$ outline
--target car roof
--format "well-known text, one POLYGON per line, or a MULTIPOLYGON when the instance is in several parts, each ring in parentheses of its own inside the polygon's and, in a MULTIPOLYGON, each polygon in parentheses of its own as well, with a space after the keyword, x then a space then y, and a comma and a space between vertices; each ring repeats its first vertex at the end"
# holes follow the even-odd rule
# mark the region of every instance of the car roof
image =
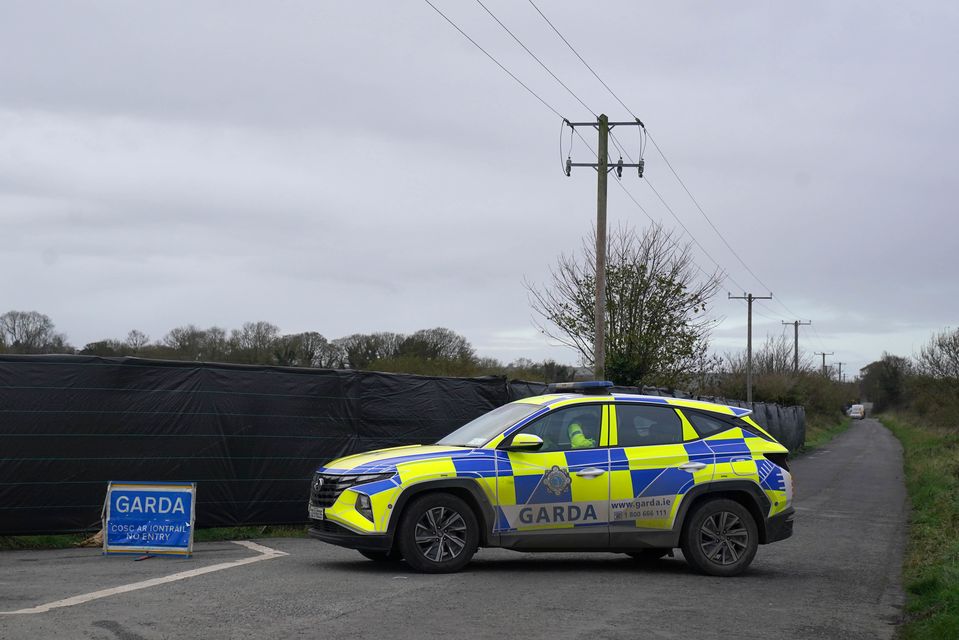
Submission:
POLYGON ((517 403, 538 405, 550 408, 558 408, 562 406, 600 402, 619 402, 669 406, 696 409, 726 415, 741 417, 753 413, 750 409, 728 405, 691 399, 635 394, 585 394, 567 393, 565 394, 549 394, 524 398, 514 402, 517 403))

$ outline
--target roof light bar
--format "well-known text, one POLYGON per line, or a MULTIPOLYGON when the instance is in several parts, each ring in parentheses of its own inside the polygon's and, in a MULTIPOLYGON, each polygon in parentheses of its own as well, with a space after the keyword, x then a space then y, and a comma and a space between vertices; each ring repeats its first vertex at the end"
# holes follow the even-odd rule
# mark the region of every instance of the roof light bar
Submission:
POLYGON ((554 383, 547 386, 546 393, 578 393, 586 395, 601 395, 608 394, 614 383, 610 381, 582 381, 580 382, 572 382, 554 383))

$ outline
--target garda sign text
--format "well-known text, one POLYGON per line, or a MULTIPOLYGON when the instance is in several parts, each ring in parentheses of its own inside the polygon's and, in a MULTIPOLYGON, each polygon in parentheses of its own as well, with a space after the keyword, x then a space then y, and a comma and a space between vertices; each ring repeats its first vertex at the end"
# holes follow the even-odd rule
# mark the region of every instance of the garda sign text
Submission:
POLYGON ((110 482, 104 509, 104 553, 146 553, 190 555, 192 550, 195 496, 195 483, 154 483, 110 482))

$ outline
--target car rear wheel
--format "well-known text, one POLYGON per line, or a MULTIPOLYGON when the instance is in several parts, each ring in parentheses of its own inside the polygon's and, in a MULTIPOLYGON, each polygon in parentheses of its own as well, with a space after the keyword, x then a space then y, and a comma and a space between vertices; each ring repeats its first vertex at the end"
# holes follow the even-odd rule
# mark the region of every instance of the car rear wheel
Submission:
POLYGON ((683 554, 689 564, 700 572, 716 576, 735 576, 746 570, 752 561, 758 548, 758 529, 753 517, 745 507, 736 501, 727 499, 716 499, 699 504, 690 515, 683 532, 681 543, 683 554))
POLYGON ((479 534, 477 520, 471 508, 461 499, 451 494, 431 493, 413 500, 403 513, 397 533, 399 548, 404 558, 413 569, 426 573, 447 573, 459 571, 470 561, 478 546, 479 534))

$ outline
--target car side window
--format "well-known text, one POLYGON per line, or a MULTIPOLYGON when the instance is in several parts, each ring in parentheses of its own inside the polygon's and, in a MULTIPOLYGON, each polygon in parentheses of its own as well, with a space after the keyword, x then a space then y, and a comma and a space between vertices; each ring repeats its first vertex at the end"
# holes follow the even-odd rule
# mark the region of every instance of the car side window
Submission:
POLYGON ((693 411, 685 411, 684 414, 700 436, 704 438, 724 431, 733 428, 733 425, 721 419, 712 417, 704 414, 693 411))
POLYGON ((682 421, 674 408, 662 406, 654 406, 635 404, 616 404, 618 447, 628 447, 682 443, 684 439, 682 421))
POLYGON ((526 427, 520 432, 534 434, 543 439, 545 445, 537 452, 558 452, 599 447, 603 413, 603 404, 565 407, 551 412, 536 420, 526 427))

